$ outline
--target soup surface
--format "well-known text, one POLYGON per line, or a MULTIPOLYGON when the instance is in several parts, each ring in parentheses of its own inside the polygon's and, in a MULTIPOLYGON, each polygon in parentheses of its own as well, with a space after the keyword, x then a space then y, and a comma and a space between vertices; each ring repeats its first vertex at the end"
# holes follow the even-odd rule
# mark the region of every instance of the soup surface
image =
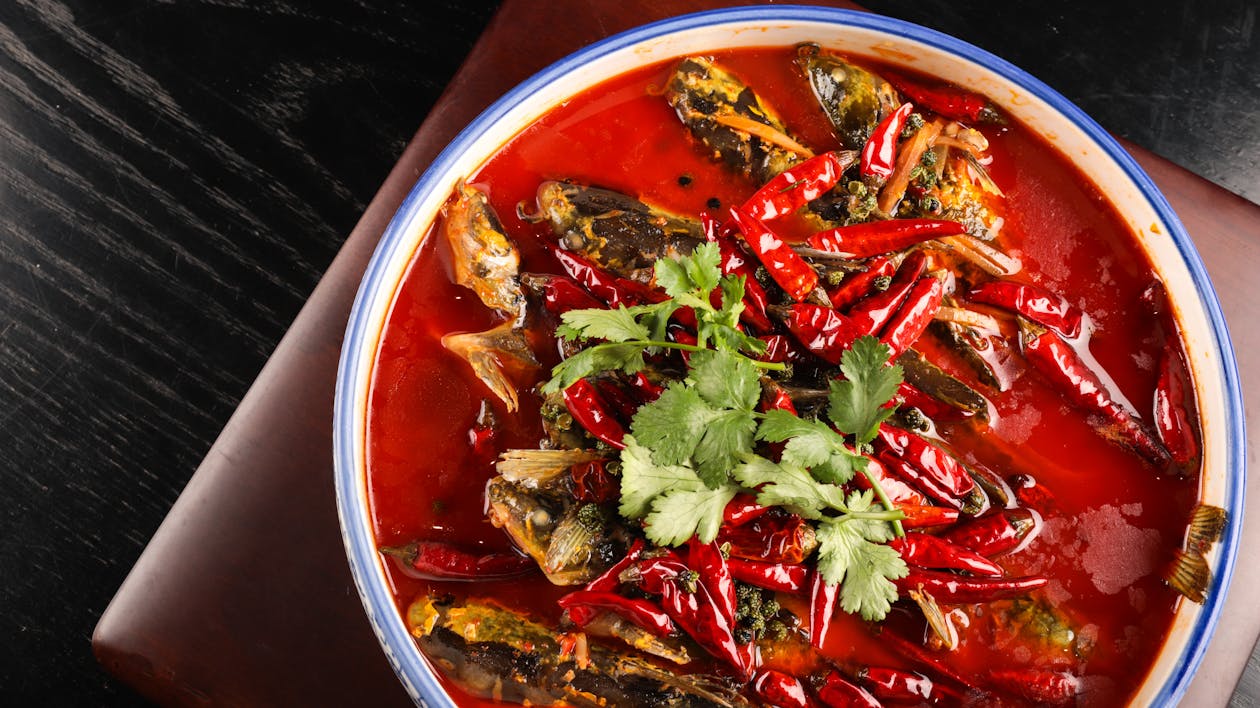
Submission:
MULTIPOLYGON (((1148 422, 1170 337, 1145 294, 1155 278, 1143 252, 1107 200, 1045 141, 1008 119, 1002 123, 964 122, 988 143, 976 153, 996 188, 983 194, 1000 220, 991 243, 1018 265, 1018 271, 996 276, 978 269, 939 240, 906 247, 888 267, 893 274, 910 250, 927 254, 926 276, 940 275, 953 305, 987 319, 967 320, 962 327, 996 325, 988 340, 1008 347, 996 381, 985 382, 936 325, 913 344, 916 351, 985 397, 985 410, 928 412, 932 426, 918 432, 988 479, 981 519, 1004 513, 1022 523, 1019 547, 992 554, 1004 579, 1045 579, 1034 588, 982 603, 936 597, 943 617, 935 629, 905 591, 879 623, 836 609, 821 649, 779 653, 762 647, 762 666, 799 676, 816 693, 827 670, 880 695, 873 683, 880 669, 923 674, 933 684, 928 695, 910 693, 900 704, 1025 704, 1048 698, 1081 705, 1122 705, 1143 681, 1167 633, 1179 595, 1161 579, 1179 547, 1197 494, 1197 467, 1177 473, 1100 434, 1099 409, 1089 410, 1020 348, 1046 327, 1026 322, 1022 333, 1011 309, 967 301, 969 289, 987 281, 1010 280, 1042 287, 1085 315, 1082 334, 1060 337, 1101 380, 1116 404, 1148 422)), ((531 293, 526 320, 538 368, 509 371, 519 393, 519 408, 512 412, 441 339, 451 333, 489 331, 510 317, 458 283, 458 256, 437 232, 425 238, 398 292, 379 345, 368 416, 368 478, 378 546, 395 548, 417 541, 446 543, 476 557, 512 558, 513 540, 488 520, 486 490, 501 452, 547 446, 539 389, 565 349, 553 343, 557 320, 531 293)), ((552 110, 502 149, 466 182, 484 193, 519 252, 521 273, 565 274, 554 252, 558 238, 547 221, 532 218, 540 185, 554 180, 604 187, 691 219, 706 211, 725 221, 729 207, 744 204, 760 187, 755 179, 730 168, 685 127, 664 95, 677 61, 623 75, 552 110)), ((773 107, 796 140, 816 153, 861 147, 841 144, 789 48, 720 53, 713 58, 773 107)), ((443 580, 391 561, 389 573, 400 613, 423 598, 453 596, 457 602, 488 600, 553 629, 563 624, 559 600, 583 585, 555 585, 539 571, 502 579, 443 580)), ((809 645, 812 600, 809 590, 775 593, 791 644, 809 645)), ((825 387, 836 371, 797 335, 785 337, 794 351, 795 379, 777 379, 794 394, 806 372, 825 387)), ((447 659, 436 660, 449 690, 460 704, 493 703, 493 694, 474 696, 447 659)), ((693 661, 682 669, 730 678, 741 672, 691 644, 693 661)), ((765 222, 792 241, 818 230, 818 221, 796 214, 765 222)), ((913 528, 915 534, 949 536, 967 517, 949 526, 913 528)), ((918 104, 915 109, 929 125, 953 122, 918 104)), ((657 603, 656 594, 622 584, 622 593, 657 603)), ((872 266, 874 256, 846 259, 856 274, 872 266)), ((589 639, 614 652, 635 653, 613 639, 589 639)), ((856 155, 839 188, 861 179, 856 155)), ((907 123, 899 149, 909 150, 914 123, 907 123)), ((591 447, 612 458, 617 451, 588 438, 591 447)), ((786 312, 771 307, 778 335, 786 312)), ((780 289, 770 278, 764 282, 775 304, 780 289)), ((763 445, 757 449, 769 459, 782 452, 763 445)), ((969 572, 936 567, 970 581, 969 572)), ((885 425, 905 426, 901 412, 885 425)), ((615 519, 616 500, 602 506, 615 519)), ((750 701, 766 699, 745 687, 750 701)), ((878 74, 887 68, 860 61, 878 74)), ((928 506, 951 507, 929 498, 928 506)))

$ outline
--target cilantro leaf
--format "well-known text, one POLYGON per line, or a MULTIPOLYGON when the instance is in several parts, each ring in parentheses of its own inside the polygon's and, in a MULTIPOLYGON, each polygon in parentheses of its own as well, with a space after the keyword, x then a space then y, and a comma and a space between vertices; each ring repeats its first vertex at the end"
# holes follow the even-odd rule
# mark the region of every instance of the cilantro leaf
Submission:
POLYGON ((758 439, 774 442, 786 442, 783 453, 783 460, 810 469, 819 481, 836 484, 844 484, 850 480, 859 466, 867 464, 865 459, 848 448, 845 444, 844 438, 823 422, 799 418, 788 411, 772 410, 764 415, 757 434, 758 439))
POLYGON ((859 444, 869 443, 875 437, 879 424, 893 414, 894 407, 884 407, 896 392, 903 378, 903 373, 900 365, 886 366, 891 350, 872 336, 864 336, 855 341, 852 347, 842 355, 840 368, 847 380, 832 382, 829 398, 828 416, 841 431, 854 435, 859 444))
POLYGON ((709 488, 714 489, 729 478, 729 472, 739 459, 741 454, 752 449, 753 435, 756 428, 756 422, 750 410, 729 409, 717 412, 707 421, 700 439, 692 455, 701 478, 709 488))
POLYGON ((721 276, 720 265, 721 257, 717 244, 706 242, 696 247, 690 255, 678 259, 664 258, 657 261, 655 267, 655 277, 657 285, 661 286, 671 298, 680 300, 688 296, 695 298, 697 293, 707 298, 708 293, 716 287, 721 276))
POLYGON ((631 435, 625 438, 626 447, 621 454, 621 495, 619 511, 623 517, 634 519, 641 518, 647 514, 654 499, 671 491, 697 491, 705 487, 692 469, 678 465, 658 465, 653 461, 651 451, 642 445, 631 435))
POLYGON ((690 460, 704 433, 705 428, 717 413, 704 400, 696 389, 677 380, 669 384, 656 401, 643 405, 634 416, 631 423, 631 432, 641 444, 651 449, 657 462, 666 465, 682 464, 690 460))
POLYGON ((652 504, 652 510, 645 518, 645 533, 650 540, 659 545, 676 546, 683 544, 693 536, 697 536, 702 543, 709 543, 716 538, 726 506, 739 490, 737 485, 726 483, 714 488, 685 489, 679 488, 656 497, 652 504))
POLYGON ((898 596, 897 589, 892 580, 905 577, 909 570, 899 555, 891 547, 866 540, 861 533, 857 519, 843 517, 823 522, 817 529, 818 549, 818 570, 828 584, 841 584, 841 607, 848 613, 860 613, 865 620, 874 621, 883 619, 898 596))
POLYGON ((757 405, 760 395, 759 377, 755 367, 748 359, 729 351, 712 350, 691 354, 689 379, 694 382, 695 389, 704 400, 715 407, 733 408, 750 411, 757 405))
POLYGON ((783 506, 804 517, 817 520, 824 518, 822 512, 827 509, 845 509, 843 491, 837 486, 816 482, 804 468, 788 463, 777 464, 765 458, 747 453, 733 471, 735 478, 748 488, 760 487, 756 501, 763 506, 783 506))
POLYGON ((542 386, 542 393, 552 393, 566 389, 577 380, 603 371, 618 370, 631 374, 644 369, 643 348, 639 342, 616 342, 596 345, 585 349, 559 363, 552 371, 552 378, 542 386))
POLYGON ((636 320, 637 315, 644 314, 645 307, 629 308, 622 306, 615 309, 582 309, 565 312, 561 317, 564 324, 557 328, 557 334, 567 339, 590 338, 604 339, 610 342, 623 342, 631 340, 646 340, 650 333, 648 328, 636 320))

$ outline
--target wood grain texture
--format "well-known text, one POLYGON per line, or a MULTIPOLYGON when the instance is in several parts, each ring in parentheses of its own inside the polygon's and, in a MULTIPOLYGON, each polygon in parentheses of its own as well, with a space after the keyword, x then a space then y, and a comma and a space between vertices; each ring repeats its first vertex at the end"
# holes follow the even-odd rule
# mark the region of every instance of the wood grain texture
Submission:
MULTIPOLYGON (((495 2, 357 0, 337 3, 294 0, 9 0, 0 4, 0 414, 0 497, 6 500, 0 519, 0 699, 45 704, 129 705, 139 700, 95 666, 88 636, 100 613, 325 271, 415 130, 493 14, 495 2)), ((1010 2, 869 2, 874 9, 955 33, 1018 63, 1094 113, 1109 128, 1256 199, 1259 96, 1253 5, 1244 2, 1148 7, 1141 13, 1097 1, 1014 8, 1010 2)), ((501 89, 466 81, 454 84, 467 111, 496 97, 501 89)), ((508 54, 499 58, 503 80, 513 83, 556 54, 523 61, 508 54)), ((583 3, 583 21, 600 22, 602 4, 583 3)), ((266 656, 267 642, 242 637, 249 650, 266 656)), ((355 285, 348 280, 328 286, 341 294, 355 285)), ((335 327, 333 311, 312 327, 335 327)), ((342 258, 366 259, 363 248, 342 258)), ((304 610, 296 593, 290 612, 304 610)), ((269 430, 247 430, 264 441, 269 430)), ((373 213, 377 228, 389 214, 373 213)), ((232 464, 231 449, 217 463, 232 464)))

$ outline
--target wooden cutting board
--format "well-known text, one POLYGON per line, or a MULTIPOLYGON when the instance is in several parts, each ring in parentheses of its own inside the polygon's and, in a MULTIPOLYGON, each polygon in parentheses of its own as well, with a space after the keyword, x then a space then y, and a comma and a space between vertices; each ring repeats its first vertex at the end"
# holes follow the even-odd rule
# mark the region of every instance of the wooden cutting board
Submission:
MULTIPOLYGON (((171 705, 409 705, 371 631, 354 588, 340 538, 333 492, 331 425, 334 384, 340 344, 358 282, 386 224, 423 170, 458 131, 505 91, 549 63, 593 41, 646 21, 737 3, 721 0, 636 0, 596 5, 578 0, 507 0, 426 120, 101 619, 93 640, 95 654, 107 669, 152 700, 171 705)), ((1253 318, 1260 280, 1260 208, 1136 147, 1127 145, 1177 209, 1202 254, 1221 299, 1239 357, 1246 400, 1260 401, 1260 326, 1253 318)), ((1185 705, 1225 706, 1260 631, 1260 605, 1236 590, 1185 705)), ((1235 588, 1260 586, 1260 564, 1242 564, 1236 573, 1235 588)), ((1243 540, 1242 558, 1260 554, 1260 529, 1252 525, 1243 540)))

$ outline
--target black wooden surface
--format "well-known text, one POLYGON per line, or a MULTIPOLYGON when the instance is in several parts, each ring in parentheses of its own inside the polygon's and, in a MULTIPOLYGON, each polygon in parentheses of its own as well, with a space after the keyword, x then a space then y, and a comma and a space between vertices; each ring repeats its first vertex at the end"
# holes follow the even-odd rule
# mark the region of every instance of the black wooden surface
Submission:
MULTIPOLYGON (((494 3, 451 0, 200 0, 0 0, 0 476, 0 697, 50 704, 129 705, 139 701, 95 665, 88 643, 99 615, 445 84, 494 11, 494 3)), ((1146 3, 1127 8, 1103 2, 1034 3, 889 0, 865 3, 872 9, 950 32, 1014 62, 1063 92, 1112 130, 1254 201, 1260 200, 1260 46, 1255 37, 1257 2, 1146 3)), ((1256 683, 1247 678, 1238 705, 1255 705, 1256 683)))

